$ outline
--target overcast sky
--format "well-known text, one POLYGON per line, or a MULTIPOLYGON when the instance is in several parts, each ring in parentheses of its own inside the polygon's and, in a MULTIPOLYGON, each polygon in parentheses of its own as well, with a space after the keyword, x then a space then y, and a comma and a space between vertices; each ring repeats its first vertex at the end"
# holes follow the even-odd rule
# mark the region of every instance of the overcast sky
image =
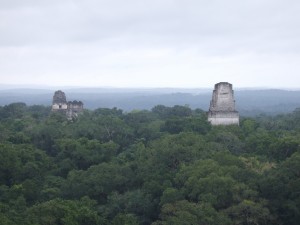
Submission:
POLYGON ((295 0, 0 0, 0 84, 32 84, 37 85, 139 87, 212 87, 216 82, 227 81, 237 87, 287 87, 300 88, 300 0, 295 0))

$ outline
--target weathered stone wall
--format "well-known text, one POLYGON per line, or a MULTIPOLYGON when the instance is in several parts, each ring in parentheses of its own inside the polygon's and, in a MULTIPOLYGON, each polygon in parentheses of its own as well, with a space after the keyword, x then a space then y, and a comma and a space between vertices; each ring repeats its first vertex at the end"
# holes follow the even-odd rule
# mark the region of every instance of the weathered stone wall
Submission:
POLYGON ((235 106, 234 93, 232 89, 232 84, 225 82, 221 82, 216 84, 213 93, 208 114, 208 121, 213 125, 222 125, 239 124, 239 115, 237 111, 235 110, 235 106))
POLYGON ((55 92, 53 98, 53 102, 52 102, 53 104, 58 103, 58 104, 61 103, 65 103, 65 104, 67 103, 65 93, 60 90, 59 90, 55 92))
POLYGON ((52 111, 68 110, 67 109, 67 103, 65 93, 60 90, 59 90, 55 92, 53 97, 52 106, 52 111))
POLYGON ((68 104, 67 117, 71 119, 71 118, 75 118, 79 115, 77 114, 83 111, 83 103, 80 101, 76 101, 76 100, 74 101, 69 101, 68 104))
POLYGON ((224 125, 239 124, 239 116, 238 112, 224 112, 218 111, 220 112, 208 112, 208 121, 213 125, 224 125))
POLYGON ((83 109, 83 103, 80 101, 76 101, 76 100, 74 101, 69 101, 68 104, 68 108, 71 109, 75 111, 82 111, 83 109))
POLYGON ((77 117, 78 113, 82 112, 83 110, 83 103, 80 101, 71 101, 67 102, 66 98, 65 93, 60 90, 59 90, 57 91, 56 91, 53 97, 52 107, 52 111, 58 112, 62 112, 66 113, 67 117, 67 118, 71 120, 72 118, 77 117))
POLYGON ((55 103, 52 105, 52 109, 53 111, 60 110, 66 110, 68 107, 68 105, 64 103, 58 104, 59 103, 55 103))
POLYGON ((232 84, 226 83, 227 82, 222 82, 215 85, 215 88, 213 92, 212 100, 210 104, 210 111, 235 111, 235 105, 234 96, 233 98, 234 93, 232 89, 232 84))

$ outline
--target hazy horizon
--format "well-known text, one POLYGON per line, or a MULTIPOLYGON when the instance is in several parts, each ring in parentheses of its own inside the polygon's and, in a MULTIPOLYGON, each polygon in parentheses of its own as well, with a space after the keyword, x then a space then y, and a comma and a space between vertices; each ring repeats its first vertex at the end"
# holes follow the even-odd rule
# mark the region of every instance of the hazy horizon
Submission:
MULTIPOLYGON (((136 90, 153 90, 157 89, 159 90, 163 89, 178 90, 182 89, 183 90, 206 90, 210 91, 214 89, 214 83, 211 87, 206 86, 206 87, 202 86, 198 87, 183 87, 177 86, 173 87, 169 86, 161 87, 154 86, 152 87, 126 86, 72 86, 66 86, 48 85, 40 84, 42 85, 30 84, 6 84, 0 83, 0 90, 26 89, 31 89, 50 90, 63 89, 67 90, 72 89, 92 89, 123 90, 121 89, 128 90, 126 89, 131 90, 129 89, 136 90)), ((242 87, 234 86, 234 83, 233 85, 233 89, 236 90, 274 90, 272 89, 279 90, 300 90, 300 86, 298 87, 274 87, 268 86, 250 86, 242 87)))

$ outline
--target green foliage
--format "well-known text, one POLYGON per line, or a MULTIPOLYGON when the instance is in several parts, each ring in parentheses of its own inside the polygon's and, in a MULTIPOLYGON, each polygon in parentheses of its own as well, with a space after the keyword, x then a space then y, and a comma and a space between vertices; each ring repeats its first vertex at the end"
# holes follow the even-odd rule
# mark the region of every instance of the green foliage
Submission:
POLYGON ((263 204, 259 202, 257 203, 250 200, 243 200, 242 202, 225 210, 225 211, 231 219, 235 225, 258 225, 256 224, 267 225, 274 221, 273 220, 272 216, 271 216, 269 211, 263 204))
MULTIPOLYGON (((177 174, 176 181, 178 187, 182 190, 186 197, 186 199, 196 202, 200 201, 210 203, 217 209, 225 209, 241 201, 242 199, 249 198, 255 199, 257 193, 243 182, 244 178, 240 176, 244 169, 243 163, 242 163, 235 157, 231 156, 232 160, 227 157, 219 161, 217 156, 217 161, 209 159, 210 160, 200 160, 191 165, 182 167, 181 171, 177 174)), ((226 156, 226 153, 222 154, 226 156)))
POLYGON ((16 118, 22 118, 22 116, 26 110, 26 104, 24 103, 13 103, 8 105, 7 105, 2 108, 1 109, 0 113, 1 117, 1 119, 6 118, 6 119, 9 118, 15 119, 16 118))
POLYGON ((114 156, 116 156, 119 146, 111 141, 102 144, 97 140, 89 140, 85 138, 81 138, 76 140, 72 139, 61 139, 57 141, 56 146, 58 153, 56 159, 58 160, 59 168, 63 168, 68 171, 61 171, 62 175, 66 173, 73 169, 77 169, 84 170, 88 169, 90 166, 98 164, 102 162, 108 162, 114 156), (71 162, 71 166, 68 170, 64 165, 66 160, 71 162))
POLYGON ((63 189, 65 197, 82 197, 87 195, 96 200, 100 203, 105 203, 109 194, 113 191, 125 191, 130 185, 130 177, 133 176, 132 172, 130 168, 126 166, 110 163, 102 163, 102 164, 91 166, 88 170, 84 171, 80 170, 72 170, 68 175, 65 185, 63 189))
POLYGON ((167 107, 160 104, 151 110, 137 110, 126 113, 116 108, 111 109, 101 108, 92 111, 86 110, 75 120, 69 122, 64 114, 51 112, 50 107, 38 106, 27 106, 23 103, 15 103, 0 108, 0 224, 15 225, 63 224, 144 225, 224 224, 233 225, 267 224, 276 225, 298 225, 300 218, 300 183, 299 179, 300 163, 300 139, 299 110, 287 115, 273 117, 262 115, 256 118, 242 118, 239 126, 211 126, 207 121, 206 113, 199 109, 193 110, 186 106, 167 107))
POLYGON ((38 179, 42 177, 47 171, 50 167, 50 159, 43 151, 36 149, 29 145, 15 145, 6 143, 8 144, 0 144, 0 184, 8 185, 9 186, 22 182, 26 179, 38 179))
POLYGON ((139 223, 135 216, 132 214, 118 214, 113 220, 111 224, 112 225, 139 225, 139 223))
POLYGON ((267 176, 263 178, 261 182, 261 186, 262 196, 270 201, 270 208, 271 212, 278 216, 280 220, 285 224, 295 225, 299 223, 300 217, 300 154, 295 152, 291 157, 284 161, 276 168, 268 171, 267 176))
POLYGON ((124 116, 124 119, 127 125, 128 124, 130 127, 134 128, 134 137, 137 138, 143 139, 146 141, 156 138, 160 136, 160 127, 162 122, 158 120, 156 115, 148 111, 144 110, 145 111, 138 111, 129 113, 124 116))
POLYGON ((66 225, 97 225, 104 224, 104 220, 97 213, 95 209, 95 203, 87 198, 78 201, 55 199, 39 204, 35 205, 27 210, 27 216, 25 224, 36 225, 41 225, 45 224, 50 225, 55 225, 59 224, 66 225))
POLYGON ((152 107, 152 112, 156 114, 161 118, 164 119, 172 117, 187 117, 192 115, 192 110, 187 106, 182 106, 176 105, 173 107, 167 107, 162 105, 158 105, 153 108, 152 107))
POLYGON ((154 225, 191 225, 195 224, 204 225, 217 225, 222 224, 226 225, 230 223, 229 219, 222 213, 217 211, 212 207, 208 204, 201 204, 193 203, 183 200, 184 201, 179 201, 172 204, 165 204, 162 208, 160 216, 160 221, 151 224, 154 225))

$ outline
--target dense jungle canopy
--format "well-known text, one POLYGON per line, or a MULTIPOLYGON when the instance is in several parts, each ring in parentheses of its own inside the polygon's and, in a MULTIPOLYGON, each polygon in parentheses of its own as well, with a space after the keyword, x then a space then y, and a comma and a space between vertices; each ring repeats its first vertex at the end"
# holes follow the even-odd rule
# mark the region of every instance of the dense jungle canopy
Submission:
POLYGON ((200 109, 191 109, 187 106, 177 106, 169 107, 159 104, 150 110, 137 110, 126 113, 119 109, 100 108, 93 110, 86 110, 73 121, 68 121, 63 113, 51 113, 51 108, 39 105, 29 106, 23 103, 15 103, 0 107, 0 225, 101 225, 220 225, 298 225, 300 220, 300 110, 296 110, 292 113, 274 116, 260 115, 254 118, 241 117, 240 126, 212 126, 207 122, 206 113, 200 109))

